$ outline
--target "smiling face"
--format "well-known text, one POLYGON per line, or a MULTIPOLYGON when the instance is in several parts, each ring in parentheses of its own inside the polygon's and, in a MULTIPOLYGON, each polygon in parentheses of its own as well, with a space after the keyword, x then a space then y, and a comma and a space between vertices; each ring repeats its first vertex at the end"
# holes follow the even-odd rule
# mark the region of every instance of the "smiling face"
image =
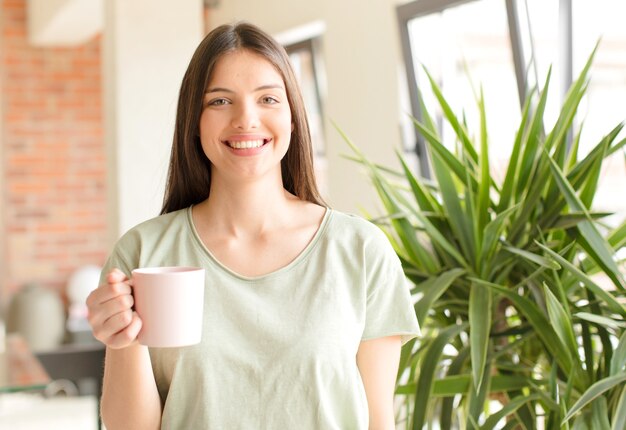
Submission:
POLYGON ((284 82, 278 71, 264 57, 244 49, 225 54, 218 60, 206 90, 200 122, 200 138, 204 152, 211 162, 211 174, 214 181, 221 178, 231 180, 260 178, 266 175, 275 175, 280 179, 280 163, 289 146, 292 128, 291 113, 284 82))

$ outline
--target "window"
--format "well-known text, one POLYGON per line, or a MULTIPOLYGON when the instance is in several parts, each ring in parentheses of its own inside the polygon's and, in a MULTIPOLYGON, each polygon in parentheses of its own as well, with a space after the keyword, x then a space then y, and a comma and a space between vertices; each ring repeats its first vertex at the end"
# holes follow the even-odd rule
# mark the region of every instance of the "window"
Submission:
MULTIPOLYGON (((509 41, 505 6, 502 0, 486 0, 469 2, 434 13, 425 14, 408 20, 408 32, 411 44, 415 78, 418 88, 428 88, 429 84, 423 65, 441 87, 447 99, 455 109, 465 109, 469 128, 478 131, 478 121, 472 86, 478 91, 481 84, 483 87, 487 112, 499 112, 500 119, 493 119, 488 123, 491 142, 513 142, 513 134, 519 121, 520 113, 515 74, 509 41)), ((504 158, 510 148, 503 144, 494 145, 490 148, 495 158, 504 158)), ((450 146, 454 143, 454 132, 444 127, 441 131, 444 143, 450 146)), ((425 106, 436 106, 429 90, 423 90, 425 106)), ((430 114, 441 117, 437 111, 430 114)))
MULTIPOLYGON (((474 97, 468 80, 470 76, 475 88, 483 87, 486 107, 493 173, 496 177, 503 172, 520 118, 520 106, 529 88, 543 84, 549 67, 553 66, 551 84, 545 118, 547 130, 552 127, 567 89, 580 72, 598 39, 602 37, 592 68, 591 84, 575 119, 575 128, 584 122, 580 152, 586 153, 609 131, 626 118, 626 33, 619 17, 626 16, 626 3, 620 0, 546 2, 541 0, 420 0, 397 7, 407 74, 411 111, 415 117, 420 118, 418 90, 424 89, 425 104, 430 108, 435 106, 427 89, 429 85, 421 65, 426 66, 457 114, 464 110, 470 131, 478 131, 474 97)), ((626 182, 626 170, 621 152, 606 160, 594 206, 597 210, 626 213, 626 201, 616 198, 626 182)), ((421 136, 415 133, 414 138, 404 146, 408 154, 416 154, 420 173, 428 177, 429 172, 421 136)), ((453 132, 442 127, 440 131, 446 146, 454 145, 453 132)))

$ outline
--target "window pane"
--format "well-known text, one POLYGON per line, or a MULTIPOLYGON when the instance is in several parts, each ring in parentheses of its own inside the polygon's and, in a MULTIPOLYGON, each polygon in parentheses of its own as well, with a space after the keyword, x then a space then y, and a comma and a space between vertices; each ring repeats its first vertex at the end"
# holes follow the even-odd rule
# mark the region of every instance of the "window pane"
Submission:
MULTIPOLYGON (((425 66, 442 88, 444 95, 457 115, 461 115, 464 109, 470 133, 477 134, 479 130, 478 111, 471 85, 479 93, 482 84, 487 114, 487 124, 490 142, 490 153, 494 161, 493 166, 495 175, 503 171, 503 165, 511 149, 520 119, 520 110, 510 44, 505 3, 501 0, 483 0, 449 8, 442 12, 415 18, 409 22, 409 31, 418 86, 424 94, 425 104, 430 110, 436 105, 428 88, 429 84, 421 65, 425 66)), ((449 147, 455 144, 454 131, 443 128, 444 143, 449 147)))
MULTIPOLYGON (((578 0, 573 0, 573 51, 574 77, 580 72, 598 39, 602 38, 592 66, 591 80, 586 97, 582 100, 577 121, 584 121, 581 139, 581 152, 586 153, 605 135, 619 123, 626 120, 626 28, 623 23, 626 12, 626 3, 622 0, 597 0, 593 2, 578 0)), ((619 214, 610 220, 611 224, 620 223, 626 214, 626 201, 623 197, 626 184, 626 170, 623 152, 618 152, 607 160, 602 173, 594 206, 598 210, 617 211, 619 214)), ((626 137, 626 133, 622 131, 620 138, 626 137)))

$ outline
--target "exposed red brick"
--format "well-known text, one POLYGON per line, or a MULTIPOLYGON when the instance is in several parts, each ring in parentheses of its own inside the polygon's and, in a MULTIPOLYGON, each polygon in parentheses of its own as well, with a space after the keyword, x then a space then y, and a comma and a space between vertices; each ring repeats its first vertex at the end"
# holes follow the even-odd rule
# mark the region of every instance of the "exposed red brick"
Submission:
POLYGON ((27 37, 26 0, 0 0, 2 11, 0 15, 0 84, 2 92, 2 131, 4 188, 1 201, 4 223, 0 230, 6 260, 0 275, 0 288, 10 294, 28 282, 37 282, 51 288, 64 289, 70 274, 84 264, 102 264, 109 250, 105 249, 106 241, 106 161, 103 130, 101 74, 101 38, 97 37, 81 46, 70 48, 46 48, 30 46, 27 37))

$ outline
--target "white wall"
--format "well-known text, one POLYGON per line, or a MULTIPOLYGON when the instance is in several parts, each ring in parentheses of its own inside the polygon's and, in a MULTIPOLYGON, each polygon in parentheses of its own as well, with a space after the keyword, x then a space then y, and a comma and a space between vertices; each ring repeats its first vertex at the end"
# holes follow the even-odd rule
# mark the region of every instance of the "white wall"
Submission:
POLYGON ((158 214, 161 206, 173 134, 177 99, 182 78, 194 50, 202 38, 204 32, 201 0, 186 0, 182 2, 167 0, 106 0, 105 5, 103 42, 103 60, 105 131, 108 157, 108 208, 110 229, 109 238, 111 243, 131 227, 158 214))
POLYGON ((211 29, 220 24, 241 20, 245 20, 257 25, 272 34, 278 34, 315 21, 322 20, 326 29, 323 38, 323 59, 326 71, 327 91, 325 102, 329 189, 329 202, 334 208, 357 213, 362 206, 371 211, 379 205, 368 179, 356 163, 342 158, 340 154, 349 154, 349 149, 330 122, 334 121, 370 158, 386 165, 397 165, 394 150, 402 145, 400 127, 401 113, 399 97, 398 71, 401 66, 400 39, 395 16, 395 1, 381 0, 364 2, 360 0, 289 0, 222 0, 217 8, 211 10, 210 17, 211 29))

